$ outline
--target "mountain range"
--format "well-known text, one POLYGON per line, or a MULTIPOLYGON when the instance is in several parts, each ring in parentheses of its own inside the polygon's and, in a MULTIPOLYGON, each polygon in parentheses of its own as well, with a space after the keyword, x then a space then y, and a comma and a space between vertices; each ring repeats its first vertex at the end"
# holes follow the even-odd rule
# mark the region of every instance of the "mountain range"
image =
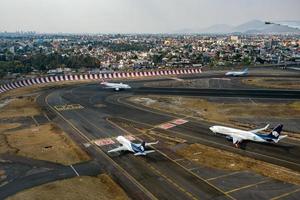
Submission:
POLYGON ((176 33, 186 34, 191 33, 223 34, 235 33, 248 34, 284 34, 295 33, 300 34, 300 21, 286 21, 278 22, 282 25, 276 24, 266 24, 265 22, 258 20, 254 20, 241 24, 237 26, 232 26, 225 24, 219 24, 211 26, 206 28, 192 29, 184 29, 176 31, 176 33))

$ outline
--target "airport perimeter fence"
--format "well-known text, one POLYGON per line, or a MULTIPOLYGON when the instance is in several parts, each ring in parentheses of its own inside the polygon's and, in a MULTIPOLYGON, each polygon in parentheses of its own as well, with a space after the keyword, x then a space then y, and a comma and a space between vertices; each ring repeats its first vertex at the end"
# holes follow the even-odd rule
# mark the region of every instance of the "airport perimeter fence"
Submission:
POLYGON ((0 94, 14 89, 28 86, 48 83, 57 82, 70 81, 91 80, 116 79, 125 78, 148 77, 150 77, 174 75, 197 74, 202 72, 201 69, 178 69, 176 70, 167 70, 136 72, 115 72, 109 73, 91 74, 69 75, 59 75, 40 77, 16 81, 1 85, 0 88, 0 94))

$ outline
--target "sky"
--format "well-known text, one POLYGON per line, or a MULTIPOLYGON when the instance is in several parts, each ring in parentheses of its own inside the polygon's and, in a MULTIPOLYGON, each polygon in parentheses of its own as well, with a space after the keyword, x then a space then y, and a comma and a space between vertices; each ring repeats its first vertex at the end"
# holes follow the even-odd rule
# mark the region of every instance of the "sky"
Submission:
POLYGON ((172 32, 183 29, 197 29, 211 26, 217 24, 238 25, 254 19, 266 21, 295 20, 300 20, 300 0, 0 0, 0 32, 5 31, 31 31, 53 33, 63 32, 66 33, 161 33, 172 32))

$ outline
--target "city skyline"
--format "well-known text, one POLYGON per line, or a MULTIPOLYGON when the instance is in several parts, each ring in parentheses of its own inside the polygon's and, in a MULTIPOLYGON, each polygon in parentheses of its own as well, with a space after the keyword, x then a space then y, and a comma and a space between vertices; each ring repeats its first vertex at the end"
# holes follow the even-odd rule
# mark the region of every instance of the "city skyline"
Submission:
POLYGON ((50 2, 43 0, 26 0, 22 1, 18 0, 4 0, 0 2, 0 32, 6 31, 10 32, 19 31, 32 31, 50 33, 155 33, 170 33, 185 29, 199 29, 218 24, 238 25, 256 19, 264 21, 300 20, 300 13, 297 11, 300 6, 300 2, 296 0, 288 0, 284 1, 276 0, 266 0, 262 1, 256 0, 216 0, 212 1, 206 0, 199 1, 195 0, 189 0, 185 1, 177 0, 166 0, 162 1, 154 0, 150 1, 140 0, 114 0, 110 1, 98 0, 89 0, 85 1, 77 0, 54 0, 50 2))

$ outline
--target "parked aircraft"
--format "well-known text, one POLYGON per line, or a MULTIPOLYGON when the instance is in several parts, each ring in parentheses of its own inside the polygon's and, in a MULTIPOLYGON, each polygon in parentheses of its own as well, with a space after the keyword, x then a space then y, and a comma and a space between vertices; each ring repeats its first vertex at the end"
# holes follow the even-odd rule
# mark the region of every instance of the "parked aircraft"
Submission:
POLYGON ((227 76, 244 76, 248 75, 248 68, 246 68, 242 71, 230 71, 224 74, 227 76))
POLYGON ((124 151, 128 151, 133 152, 135 156, 143 155, 147 155, 147 154, 155 152, 154 150, 146 150, 145 148, 147 147, 158 143, 158 141, 149 143, 143 142, 139 144, 133 143, 131 142, 123 136, 119 136, 115 139, 122 145, 114 149, 108 151, 108 153, 115 152, 124 151))
POLYGON ((103 82, 100 83, 100 84, 105 86, 105 88, 110 88, 116 90, 114 91, 118 91, 122 89, 131 89, 131 88, 128 84, 118 83, 111 83, 103 81, 103 82))
POLYGON ((232 140, 234 145, 239 148, 240 143, 245 140, 253 141, 258 142, 277 143, 278 142, 282 139, 288 136, 286 135, 281 136, 280 134, 282 130, 283 126, 282 124, 277 125, 269 134, 265 134, 257 133, 264 130, 266 130, 269 126, 269 124, 263 128, 247 131, 239 129, 222 126, 218 126, 216 125, 209 128, 212 132, 217 133, 224 135, 226 135, 226 138, 232 140))

